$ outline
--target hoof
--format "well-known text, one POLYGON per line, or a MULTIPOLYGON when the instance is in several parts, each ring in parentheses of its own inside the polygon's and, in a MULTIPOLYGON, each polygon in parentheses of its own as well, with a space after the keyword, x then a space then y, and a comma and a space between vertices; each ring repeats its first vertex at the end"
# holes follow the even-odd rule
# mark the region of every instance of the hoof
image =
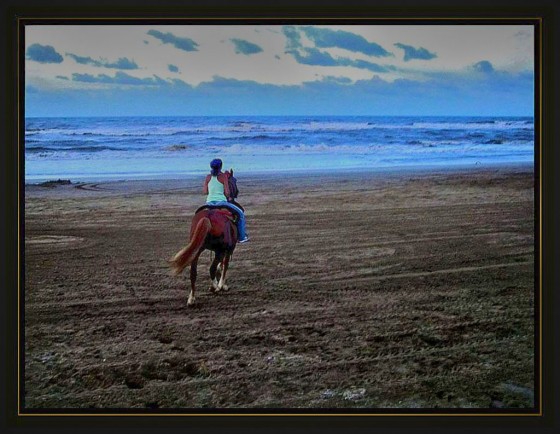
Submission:
POLYGON ((187 306, 193 306, 195 302, 195 301, 194 297, 189 297, 187 301, 187 306))
POLYGON ((214 291, 219 291, 220 287, 219 289, 218 281, 216 280, 215 279, 212 283, 212 287, 214 291))
POLYGON ((228 289, 230 288, 226 285, 223 285, 222 289, 221 287, 221 290, 226 291, 230 290, 228 289))

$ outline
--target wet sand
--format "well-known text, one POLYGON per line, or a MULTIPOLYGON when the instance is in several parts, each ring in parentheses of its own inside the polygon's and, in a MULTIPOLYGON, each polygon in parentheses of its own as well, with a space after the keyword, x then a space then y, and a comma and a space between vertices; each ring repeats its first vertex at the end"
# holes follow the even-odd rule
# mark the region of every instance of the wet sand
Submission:
POLYGON ((210 254, 205 251, 200 259, 197 302, 193 308, 186 305, 188 270, 181 278, 172 275, 165 261, 185 244, 193 212, 204 201, 200 179, 113 182, 25 187, 25 409, 97 408, 150 409, 265 409, 388 408, 525 408, 534 406, 534 175, 531 167, 504 167, 460 171, 389 173, 350 173, 239 178, 240 202, 246 208, 250 243, 237 246, 228 275, 229 292, 214 294, 208 291, 210 254))

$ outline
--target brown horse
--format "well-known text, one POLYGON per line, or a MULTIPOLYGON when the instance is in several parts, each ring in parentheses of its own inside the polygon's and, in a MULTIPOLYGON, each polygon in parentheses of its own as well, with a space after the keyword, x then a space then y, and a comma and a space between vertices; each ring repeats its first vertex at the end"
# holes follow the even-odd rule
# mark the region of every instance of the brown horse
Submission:
POLYGON ((190 264, 190 272, 191 290, 188 298, 187 305, 192 306, 195 300, 195 284, 197 276, 197 265, 200 254, 206 249, 216 252, 210 268, 210 276, 212 283, 210 289, 214 291, 229 290, 225 283, 226 275, 230 259, 238 240, 237 227, 235 221, 235 215, 227 208, 213 208, 201 207, 194 215, 191 225, 190 236, 188 245, 175 254, 169 262, 176 275, 180 274, 190 264), (217 277, 220 273, 219 282, 217 277))

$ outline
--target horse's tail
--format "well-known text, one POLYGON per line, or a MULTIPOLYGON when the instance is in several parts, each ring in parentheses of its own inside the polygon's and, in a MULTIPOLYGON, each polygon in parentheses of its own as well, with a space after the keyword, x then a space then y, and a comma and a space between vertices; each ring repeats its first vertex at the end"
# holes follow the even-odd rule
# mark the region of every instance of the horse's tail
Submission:
POLYGON ((205 239, 211 228, 211 222, 207 217, 203 217, 198 223, 191 239, 188 245, 175 254, 173 258, 169 262, 171 267, 176 275, 180 274, 195 258, 197 254, 204 244, 205 239))

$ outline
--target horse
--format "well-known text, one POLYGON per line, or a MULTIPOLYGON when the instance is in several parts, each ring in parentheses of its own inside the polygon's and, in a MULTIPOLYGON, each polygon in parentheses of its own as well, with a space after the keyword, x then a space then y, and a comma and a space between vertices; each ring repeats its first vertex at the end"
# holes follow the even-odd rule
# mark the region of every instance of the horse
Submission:
POLYGON ((235 221, 237 216, 230 209, 223 207, 214 207, 202 206, 196 211, 191 224, 189 242, 184 248, 177 252, 169 262, 171 267, 174 271, 175 275, 179 275, 190 264, 190 277, 191 287, 186 306, 192 306, 195 301, 195 286, 197 275, 197 265, 199 257, 204 250, 209 250, 215 252, 215 257, 210 267, 211 291, 227 291, 228 287, 225 282, 229 262, 238 240, 238 233, 235 221), (217 275, 220 274, 218 282, 217 275))

